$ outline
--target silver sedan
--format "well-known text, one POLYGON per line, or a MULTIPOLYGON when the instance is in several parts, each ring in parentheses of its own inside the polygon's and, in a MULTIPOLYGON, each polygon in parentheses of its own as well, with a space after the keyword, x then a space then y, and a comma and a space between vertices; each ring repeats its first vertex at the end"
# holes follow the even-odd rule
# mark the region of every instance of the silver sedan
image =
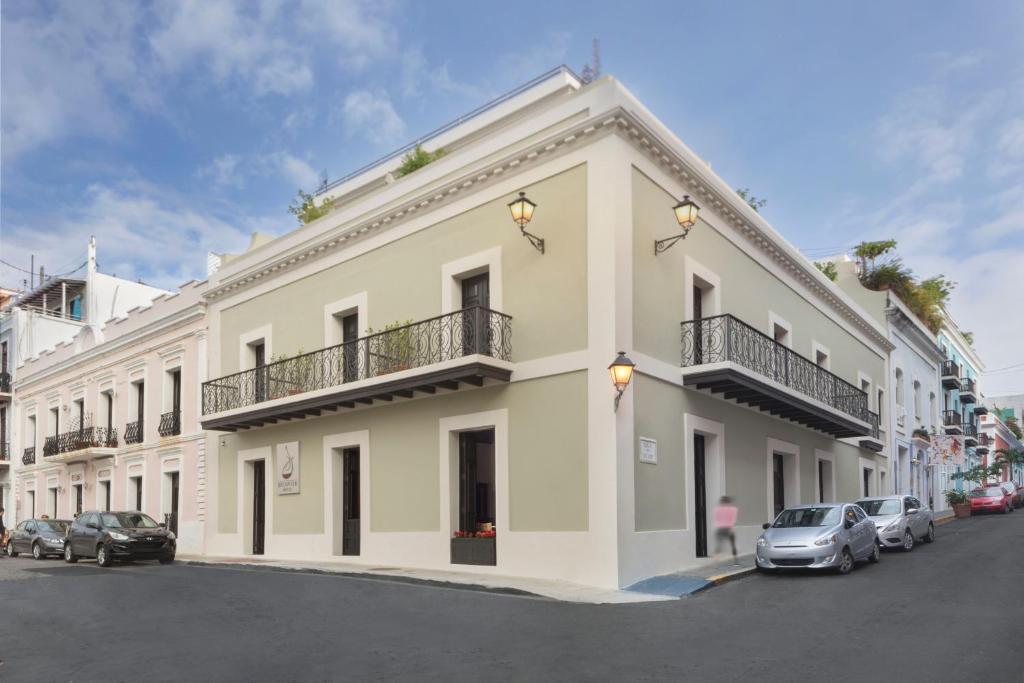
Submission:
POLYGON ((875 526, 861 508, 853 504, 820 504, 789 508, 780 513, 773 522, 764 525, 765 530, 757 540, 755 561, 758 570, 773 571, 781 569, 834 569, 843 574, 850 573, 856 561, 863 560, 878 562, 880 558, 875 526))
POLYGON ((900 547, 906 552, 910 552, 919 540, 930 543, 935 539, 934 523, 932 511, 913 496, 897 495, 864 499, 857 503, 870 517, 875 525, 880 543, 885 547, 900 547))

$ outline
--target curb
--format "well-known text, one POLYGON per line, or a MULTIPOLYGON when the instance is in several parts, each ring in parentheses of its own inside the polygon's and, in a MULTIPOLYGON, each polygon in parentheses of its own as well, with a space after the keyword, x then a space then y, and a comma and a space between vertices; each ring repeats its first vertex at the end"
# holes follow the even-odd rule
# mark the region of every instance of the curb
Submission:
POLYGON ((944 525, 956 521, 955 515, 949 515, 939 518, 934 518, 933 522, 935 526, 939 526, 944 525))
POLYGON ((714 576, 708 577, 708 585, 704 590, 713 586, 717 586, 754 574, 757 570, 756 566, 750 566, 731 572, 714 576))

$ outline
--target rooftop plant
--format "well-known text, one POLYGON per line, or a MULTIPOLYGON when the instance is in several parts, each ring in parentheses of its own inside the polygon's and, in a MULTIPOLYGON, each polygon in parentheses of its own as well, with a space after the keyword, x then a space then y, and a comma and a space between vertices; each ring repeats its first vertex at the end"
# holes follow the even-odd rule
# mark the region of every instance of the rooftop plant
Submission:
POLYGON ((767 199, 758 198, 752 194, 749 188, 738 188, 734 191, 757 213, 760 209, 767 205, 767 199))
POLYGON ((331 210, 333 202, 330 200, 325 200, 318 204, 316 202, 314 196, 299 189, 296 197, 289 206, 289 212, 296 216, 300 225, 305 225, 325 215, 331 210))
POLYGON ((862 242, 855 247, 854 254, 858 258, 859 269, 858 276, 862 284, 871 290, 892 290, 932 332, 938 332, 942 323, 942 310, 956 284, 940 275, 923 280, 918 280, 900 258, 892 253, 897 244, 895 239, 879 241, 862 242))
POLYGON ((443 148, 439 148, 433 152, 426 151, 421 145, 417 144, 414 149, 408 152, 403 158, 401 163, 393 174, 397 178, 407 175, 433 162, 442 157, 447 153, 443 148))
POLYGON ((829 280, 835 282, 838 276, 838 272, 835 263, 831 261, 819 262, 815 261, 814 264, 829 280))

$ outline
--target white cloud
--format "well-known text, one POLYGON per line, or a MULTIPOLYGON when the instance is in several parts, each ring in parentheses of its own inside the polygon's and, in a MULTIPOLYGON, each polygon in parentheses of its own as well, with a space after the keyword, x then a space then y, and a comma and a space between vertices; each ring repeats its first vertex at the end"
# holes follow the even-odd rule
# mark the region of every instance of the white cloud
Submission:
POLYGON ((387 145, 400 141, 405 134, 405 124, 394 108, 388 95, 382 91, 357 90, 348 94, 343 103, 341 113, 351 135, 363 135, 376 144, 387 145))
POLYGON ((319 179, 319 174, 310 164, 303 160, 286 153, 280 153, 273 156, 272 160, 278 165, 281 175, 299 187, 310 191, 317 186, 319 179))
POLYGON ((310 190, 316 187, 320 181, 319 174, 308 161, 284 151, 278 151, 270 153, 242 155, 227 153, 215 158, 208 164, 199 168, 195 173, 198 178, 211 180, 218 188, 243 188, 250 177, 278 177, 297 187, 310 190))
POLYGON ((333 0, 326 2, 319 0, 303 0, 297 12, 300 26, 307 33, 321 36, 332 44, 339 63, 350 71, 364 69, 377 59, 384 59, 396 54, 399 41, 397 29, 389 22, 393 3, 385 1, 345 0, 333 0))
POLYGON ((415 97, 422 96, 435 97, 439 94, 444 95, 453 95, 481 102, 490 98, 489 93, 482 87, 457 80, 451 76, 447 63, 434 67, 430 66, 422 51, 418 48, 413 48, 403 52, 401 64, 401 92, 404 97, 415 97))
MULTIPOLYGON (((99 263, 103 272, 134 279, 140 278, 151 284, 172 289, 188 279, 205 277, 205 255, 207 251, 238 251, 247 244, 246 230, 266 222, 235 212, 223 219, 207 208, 196 207, 191 199, 176 197, 165 189, 139 182, 112 185, 98 184, 90 186, 81 202, 46 218, 47 229, 43 232, 32 225, 5 225, 4 247, 5 261, 28 264, 28 254, 35 254, 37 264, 55 265, 67 263, 72 256, 84 250, 91 234, 97 237, 99 263)), ((6 279, 16 275, 5 268, 2 272, 6 279)))
POLYGON ((237 155, 228 153, 218 157, 197 171, 197 176, 202 179, 211 179, 217 186, 224 187, 232 186, 241 188, 243 180, 237 169, 242 158, 237 155))

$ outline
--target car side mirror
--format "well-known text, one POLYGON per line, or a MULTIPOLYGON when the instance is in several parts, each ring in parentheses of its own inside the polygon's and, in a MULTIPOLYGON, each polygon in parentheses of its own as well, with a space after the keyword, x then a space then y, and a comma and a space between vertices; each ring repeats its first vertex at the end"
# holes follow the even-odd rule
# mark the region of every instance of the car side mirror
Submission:
POLYGON ((772 524, 767 522, 762 524, 762 529, 766 530, 770 528, 771 525, 772 524))
POLYGON ((911 508, 907 509, 906 514, 911 515, 920 513, 918 508, 911 508))
POLYGON ((90 522, 86 524, 87 528, 97 530, 99 529, 99 525, 94 522, 90 522))
POLYGON ((163 522, 157 524, 161 528, 165 529, 167 528, 167 524, 163 522))
POLYGON ((854 521, 848 518, 847 517, 844 521, 844 528, 849 529, 853 528, 854 525, 854 521))

